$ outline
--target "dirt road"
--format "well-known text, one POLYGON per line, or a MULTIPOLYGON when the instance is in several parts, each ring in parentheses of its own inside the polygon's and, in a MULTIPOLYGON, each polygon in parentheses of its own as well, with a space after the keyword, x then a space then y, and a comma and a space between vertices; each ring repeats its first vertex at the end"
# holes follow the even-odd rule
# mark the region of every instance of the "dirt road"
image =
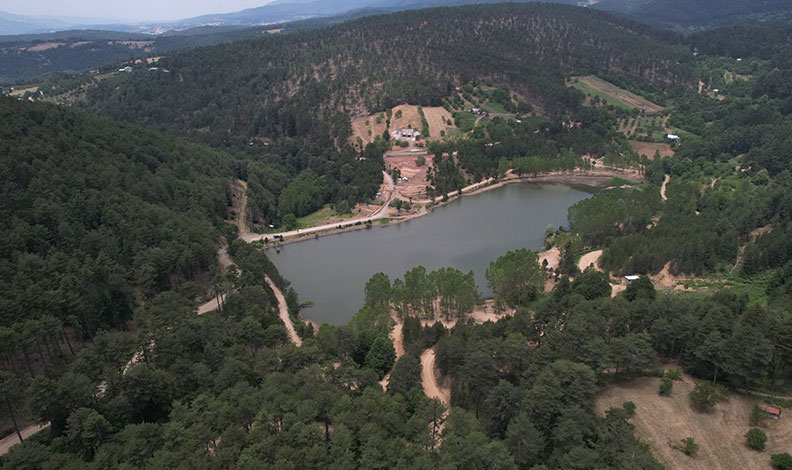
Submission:
POLYGON ((433 349, 428 349, 421 355, 422 373, 421 371, 422 384, 425 394, 431 398, 437 398, 444 404, 448 406, 450 402, 450 390, 441 387, 437 381, 435 371, 435 354, 433 349))
POLYGON ((589 266, 593 265, 595 270, 601 271, 601 268, 599 266, 598 261, 602 254, 604 250, 596 250, 582 255, 578 264, 578 269, 581 271, 585 271, 589 266))
POLYGON ((283 294, 272 281, 268 276, 265 276, 265 280, 274 293, 278 302, 279 311, 279 315, 285 326, 289 334, 290 339, 296 346, 301 347, 302 341, 297 334, 292 321, 289 315, 288 306, 283 294))
POLYGON ((665 177, 663 184, 662 184, 660 193, 662 201, 667 201, 666 191, 667 185, 670 180, 670 175, 666 174, 665 177))
POLYGON ((198 315, 202 315, 206 313, 218 310, 225 300, 227 294, 222 294, 214 298, 199 306, 197 312, 198 315))
MULTIPOLYGON (((405 353, 403 342, 403 324, 394 314, 390 314, 395 323, 393 328, 389 334, 389 337, 393 344, 396 353, 396 357, 395 361, 398 361, 405 353)), ((379 383, 383 390, 387 391, 390 378, 390 371, 379 383)))
MULTIPOLYGON (((384 204, 370 216, 356 219, 352 219, 339 223, 335 223, 284 232, 277 234, 284 238, 288 238, 293 236, 335 229, 342 225, 344 226, 373 221, 386 217, 389 215, 388 206, 395 194, 395 185, 390 175, 383 171, 384 178, 389 190, 389 195, 384 204)), ((252 233, 245 230, 244 232, 240 231, 239 237, 248 243, 266 238, 273 237, 274 234, 262 234, 252 233)))
MULTIPOLYGON (((0 440, 0 456, 4 455, 14 446, 20 443, 19 439, 16 433, 14 433, 0 440)), ((28 426, 20 430, 23 439, 26 439, 43 430, 49 428, 50 424, 47 423, 43 425, 37 424, 28 426)))

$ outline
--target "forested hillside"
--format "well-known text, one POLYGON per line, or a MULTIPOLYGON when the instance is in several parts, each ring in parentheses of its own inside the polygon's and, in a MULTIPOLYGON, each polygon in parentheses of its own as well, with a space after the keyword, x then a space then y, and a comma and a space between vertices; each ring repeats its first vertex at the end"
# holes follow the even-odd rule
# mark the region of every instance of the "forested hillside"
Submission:
POLYGON ((787 0, 753 0, 749 1, 739 0, 603 0, 595 6, 601 9, 628 15, 642 22, 667 28, 680 29, 698 29, 745 23, 792 22, 792 8, 787 0))
POLYGON ((402 102, 423 105, 436 105, 456 87, 476 78, 490 78, 507 84, 553 115, 566 112, 575 94, 563 86, 567 75, 613 70, 663 83, 673 83, 690 77, 690 52, 655 40, 665 34, 633 22, 590 10, 546 4, 501 4, 413 11, 360 19, 328 28, 233 43, 172 55, 161 63, 171 74, 135 73, 108 81, 88 95, 86 108, 120 119, 178 132, 217 145, 247 145, 251 139, 305 136, 315 139, 331 137, 344 141, 350 134, 349 113, 378 112, 402 102))
POLYGON ((107 31, 83 30, 34 35, 0 36, 0 84, 13 85, 21 81, 33 79, 43 74, 70 71, 81 71, 148 57, 156 57, 173 51, 210 45, 260 35, 266 28, 256 27, 247 28, 199 28, 158 36, 107 31))
POLYGON ((129 320, 138 300, 198 280, 215 262, 217 231, 225 214, 227 177, 230 172, 229 156, 211 149, 135 127, 121 125, 64 108, 3 98, 0 102, 0 172, 2 179, 0 250, 0 326, 4 327, 43 315, 53 316, 89 337, 98 330, 121 326, 129 320))

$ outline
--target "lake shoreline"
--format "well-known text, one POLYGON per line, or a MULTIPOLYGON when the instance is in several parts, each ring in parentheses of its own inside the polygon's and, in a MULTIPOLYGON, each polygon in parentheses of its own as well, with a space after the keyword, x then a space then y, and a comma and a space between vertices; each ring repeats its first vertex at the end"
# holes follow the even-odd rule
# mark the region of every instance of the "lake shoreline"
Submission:
MULTIPOLYGON (((532 176, 512 176, 493 181, 488 184, 477 183, 482 185, 474 189, 455 194, 445 201, 437 202, 429 207, 424 206, 418 212, 401 217, 395 217, 384 223, 379 220, 369 226, 363 223, 357 224, 353 223, 324 231, 289 238, 281 241, 264 244, 261 248, 268 249, 277 249, 282 246, 289 245, 328 236, 359 230, 368 230, 387 227, 430 215, 434 209, 444 206, 463 197, 480 194, 484 192, 500 188, 510 184, 520 183, 537 184, 556 184, 579 188, 589 192, 600 188, 613 178, 636 179, 633 174, 611 171, 597 173, 564 173, 532 176)), ((414 204, 424 204, 431 203, 431 200, 419 200, 414 204)))

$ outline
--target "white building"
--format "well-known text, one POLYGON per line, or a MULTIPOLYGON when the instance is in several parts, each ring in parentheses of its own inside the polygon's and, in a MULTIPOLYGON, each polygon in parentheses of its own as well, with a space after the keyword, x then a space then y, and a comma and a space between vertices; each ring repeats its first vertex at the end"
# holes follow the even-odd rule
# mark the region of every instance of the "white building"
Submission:
POLYGON ((401 129, 395 129, 391 134, 393 138, 406 140, 411 139, 417 139, 421 136, 420 132, 415 129, 409 128, 403 128, 401 129))

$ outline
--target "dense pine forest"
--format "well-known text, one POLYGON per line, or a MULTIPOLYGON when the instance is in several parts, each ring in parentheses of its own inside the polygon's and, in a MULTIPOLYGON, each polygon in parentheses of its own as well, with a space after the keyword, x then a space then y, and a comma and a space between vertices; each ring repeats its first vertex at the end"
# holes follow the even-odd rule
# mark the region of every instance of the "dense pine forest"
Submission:
POLYGON ((343 142, 351 133, 347 113, 378 112, 403 102, 436 107, 458 84, 482 77, 505 82, 553 114, 564 114, 573 98, 562 82, 568 75, 613 70, 659 82, 672 83, 689 77, 692 55, 686 49, 655 40, 667 34, 625 19, 558 5, 536 4, 513 4, 431 9, 365 18, 329 28, 221 45, 167 57, 162 64, 171 74, 137 73, 108 82, 88 96, 85 108, 120 119, 153 126, 202 139, 214 145, 247 145, 252 139, 306 136, 317 140, 331 136, 343 142))
POLYGON ((414 11, 369 17, 325 28, 239 41, 173 54, 158 64, 169 73, 141 69, 105 80, 74 108, 7 98, 0 99, 0 289, 0 430, 4 435, 33 422, 50 426, 0 457, 1 469, 305 469, 662 469, 656 450, 638 436, 635 403, 594 412, 597 395, 611 387, 643 377, 663 377, 659 395, 668 395, 682 371, 700 383, 690 401, 704 415, 737 389, 786 396, 792 389, 792 236, 792 139, 792 66, 786 25, 744 25, 706 31, 684 37, 601 12, 546 4, 500 4, 414 11), (470 183, 520 176, 583 174, 603 165, 632 177, 615 178, 569 209, 567 227, 547 227, 545 247, 559 250, 559 264, 551 268, 533 252, 518 246, 489 263, 485 278, 494 298, 489 305, 509 313, 481 324, 468 317, 485 300, 472 272, 417 266, 396 279, 379 272, 361 287, 365 303, 347 324, 312 327, 299 319, 301 300, 260 247, 241 240, 234 220, 278 227, 331 204, 340 212, 372 199, 382 183, 389 138, 380 135, 368 145, 352 144, 351 117, 379 113, 390 122, 392 105, 440 106, 453 115, 459 134, 426 144, 434 163, 427 175, 427 194, 440 198, 470 183), (567 79, 592 73, 662 106, 663 125, 682 134, 667 157, 640 154, 625 123, 661 118, 581 93, 567 79), (424 394, 423 359, 430 351, 449 397, 444 401, 424 394), (479 121, 466 108, 475 103, 497 103, 511 112, 479 121), (235 214, 234 180, 246 181, 249 214, 235 214), (598 248, 602 271, 578 268, 580 256, 598 248), (613 286, 627 273, 641 276, 612 297, 613 286), (659 285, 658 273, 679 278, 678 289, 659 285), (284 307, 301 341, 295 341, 283 320, 284 307), (216 308, 196 316, 197 305, 216 300, 216 308))

